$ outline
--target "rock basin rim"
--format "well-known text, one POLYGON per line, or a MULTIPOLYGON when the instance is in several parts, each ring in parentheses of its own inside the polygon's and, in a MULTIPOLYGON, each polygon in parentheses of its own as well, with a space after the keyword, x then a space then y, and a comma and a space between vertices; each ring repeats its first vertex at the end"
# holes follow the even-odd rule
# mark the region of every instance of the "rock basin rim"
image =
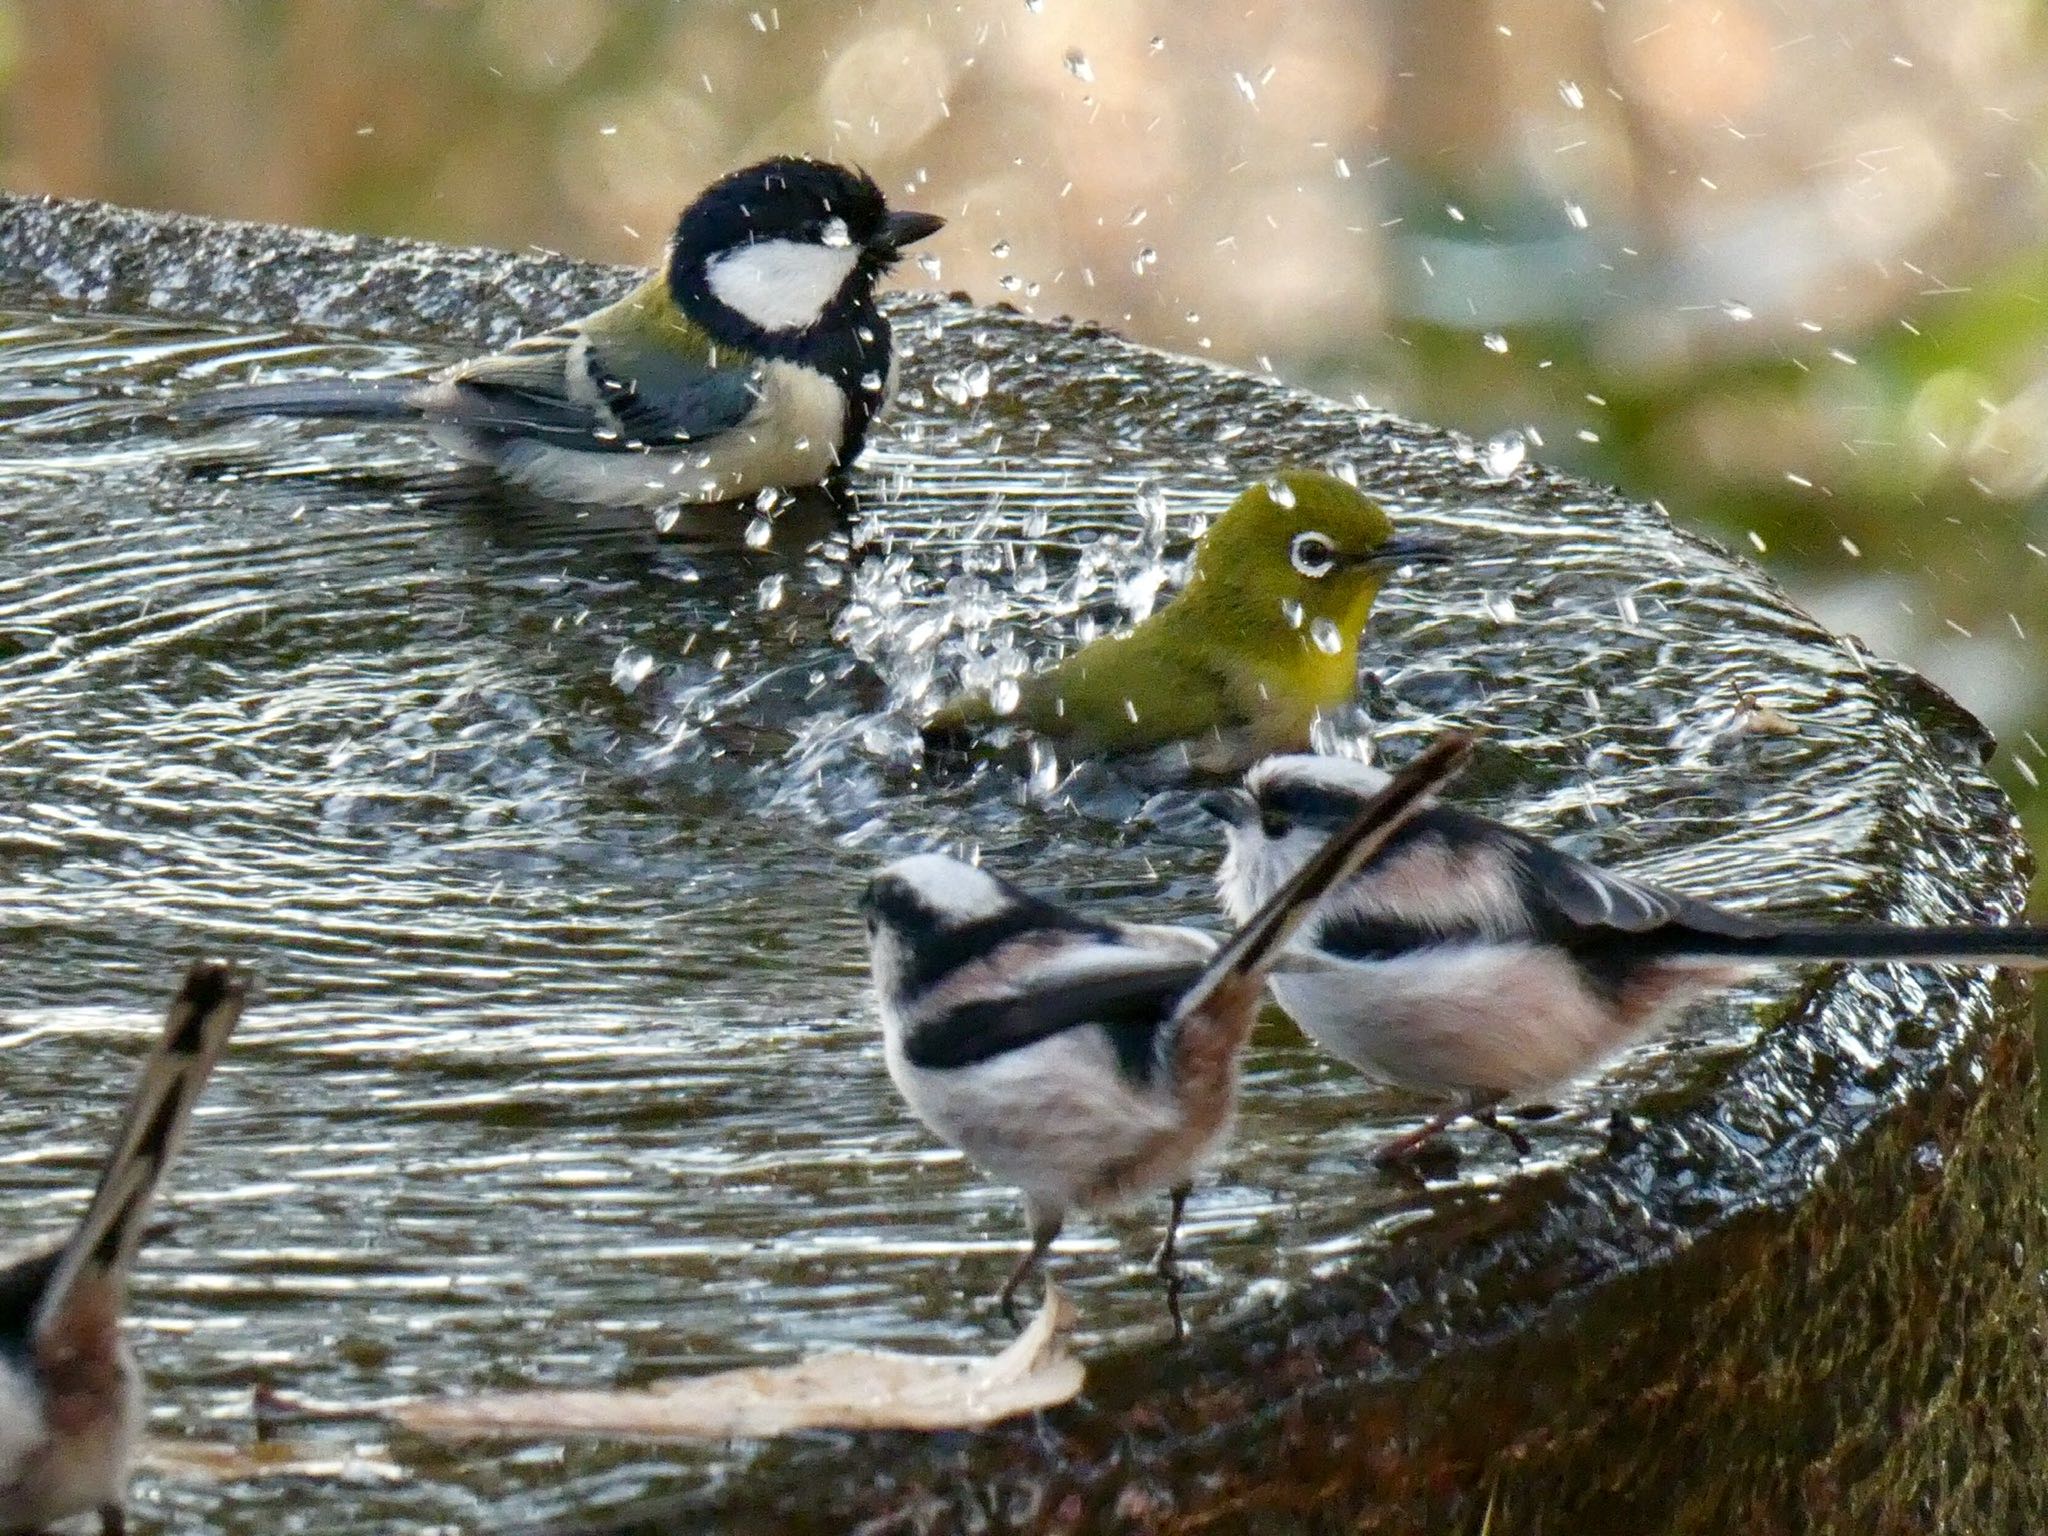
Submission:
MULTIPOLYGON (((2015 1038, 2026 1030, 2023 989, 2008 981, 1968 977, 1930 987, 1931 1017, 1825 972, 1786 994, 1775 1026, 1712 1081, 1644 1110, 1604 1157, 1531 1172, 1499 1190, 1458 1190, 1396 1250, 1353 1255, 1315 1291, 1247 1302, 1229 1323, 1170 1353, 1126 1350, 1092 1361, 1088 1399, 1053 1417, 1053 1440, 1020 1425, 971 1443, 880 1437, 779 1447, 702 1499, 606 1520, 605 1529, 657 1529, 687 1508, 708 1520, 783 1515, 797 1528, 838 1529, 856 1513, 879 1529, 909 1529, 943 1508, 1002 1529, 1075 1529, 1114 1508, 1140 1528, 1200 1520, 1235 1529, 1257 1507, 1287 1528, 1323 1528, 1315 1509, 1258 1486, 1242 1465, 1261 1447, 1285 1465, 1290 1423, 1342 1424, 1407 1448, 1414 1471, 1447 1436, 1383 1419, 1390 1389, 1573 1324, 1603 1291, 1685 1263, 1710 1238, 1752 1225, 1791 1230, 1807 1200, 1842 1178, 1882 1176, 1901 1122, 1928 1118, 1934 1140, 1971 1134, 1926 1112, 1929 1098, 1960 1093, 1981 1057, 1980 1093, 2008 1097, 2032 1070, 2015 1038), (1853 1014, 1861 1034, 1895 1041, 1882 1073, 1847 1071, 1829 1046, 1832 1022, 1853 1014)), ((494 345, 582 310, 620 291, 628 271, 540 257, 133 212, 101 205, 13 197, 0 204, 0 296, 12 303, 494 345)), ((1874 664, 1869 682, 1931 746, 1914 792, 1924 803, 1883 808, 1897 865, 1873 870, 1863 904, 1886 915, 1939 917, 1904 876, 1968 877, 1956 905, 2017 911, 2027 868, 2002 800, 1981 773, 1982 730, 1917 678, 1874 664), (1983 841, 1921 860, 1915 825, 1932 803, 1983 841)), ((1331 423, 1366 467, 1448 447, 1446 436, 1217 370, 1183 367, 1179 383, 1229 393, 1231 411, 1273 424, 1276 438, 1331 423)), ((1485 1488, 1461 1442, 1445 1453, 1444 1491, 1411 1490, 1407 1472, 1371 1465, 1338 1480, 1338 1507, 1354 1508, 1370 1487, 1410 1489, 1391 1509, 1484 1510, 1485 1488)), ((1060 335, 1140 368, 1154 354, 1095 331, 988 312, 987 323, 1012 339, 1060 335)), ((1504 497, 1619 505, 1611 494, 1532 469, 1504 497)), ((957 303, 899 297, 893 314, 960 313, 957 303)), ((1569 1381, 1553 1384, 1559 1425, 1573 1420, 1569 1381)))

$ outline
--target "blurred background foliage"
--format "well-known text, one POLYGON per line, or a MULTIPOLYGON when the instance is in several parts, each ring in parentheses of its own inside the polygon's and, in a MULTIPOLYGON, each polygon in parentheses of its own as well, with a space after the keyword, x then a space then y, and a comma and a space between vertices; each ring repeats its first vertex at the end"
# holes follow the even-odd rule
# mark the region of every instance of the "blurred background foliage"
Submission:
POLYGON ((645 262, 698 185, 765 151, 807 150, 865 163, 897 194, 955 221, 912 281, 1108 323, 1139 340, 1240 365, 1484 436, 1519 432, 1535 457, 1619 484, 1757 556, 1821 619, 1930 674, 1991 724, 2003 742, 1996 766, 2048 847, 2048 674, 2048 216, 2048 36, 2025 0, 968 0, 0 0, 1 179, 12 189, 645 262))

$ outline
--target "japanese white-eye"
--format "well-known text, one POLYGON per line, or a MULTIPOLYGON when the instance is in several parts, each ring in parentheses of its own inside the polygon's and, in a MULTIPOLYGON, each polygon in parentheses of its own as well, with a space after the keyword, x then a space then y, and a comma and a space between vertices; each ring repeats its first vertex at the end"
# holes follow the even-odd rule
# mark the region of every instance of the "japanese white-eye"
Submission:
POLYGON ((1386 512, 1343 479, 1322 471, 1291 470, 1244 490, 1197 545, 1189 581, 1167 606, 1126 634, 1102 638, 1022 681, 1014 710, 1002 714, 985 694, 968 696, 942 707, 924 727, 927 743, 942 748, 993 725, 1011 720, 1082 755, 1135 753, 1184 747, 1190 768, 1207 773, 1236 772, 1267 754, 1304 748, 1317 713, 1343 705, 1356 694, 1359 636, 1387 574, 1404 564, 1445 558, 1438 545, 1396 536, 1386 512))

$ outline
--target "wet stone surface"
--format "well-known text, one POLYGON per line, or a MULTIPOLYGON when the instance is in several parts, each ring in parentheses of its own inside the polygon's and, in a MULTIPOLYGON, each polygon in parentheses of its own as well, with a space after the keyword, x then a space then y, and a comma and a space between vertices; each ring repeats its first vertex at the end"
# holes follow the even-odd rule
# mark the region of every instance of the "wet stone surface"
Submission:
MULTIPOLYGON (((504 500, 408 433, 295 422, 188 428, 166 418, 180 396, 262 370, 420 371, 618 292, 623 274, 544 261, 14 201, 0 205, 0 929, 0 1144, 10 1228, 57 1229, 77 1208, 176 959, 204 947, 249 961, 263 990, 201 1112, 135 1306, 161 1430, 245 1440, 257 1384, 334 1402, 486 1386, 624 1384, 843 1344, 974 1350, 1003 1336, 984 1304, 1020 1239, 1019 1212, 899 1110, 881 1064, 853 898, 874 863, 920 846, 967 848, 1045 891, 1147 917, 1209 920, 1217 845, 1186 794, 1059 763, 934 774, 916 759, 914 724, 927 701, 1127 619, 1176 583, 1192 537, 1246 480, 1292 462, 1348 463, 1404 526, 1457 539, 1465 557, 1388 592, 1367 634, 1364 704, 1329 740, 1399 759, 1450 722, 1488 734, 1465 794, 1579 850, 1710 897, 1930 920, 2016 912, 2024 858, 1971 721, 1928 687, 1814 628, 1756 570, 1621 499, 1450 437, 1078 331, 920 296, 893 303, 906 388, 839 510, 805 498, 651 525, 504 500), (1751 699, 1797 728, 1755 732, 1751 699)), ((305 1432, 349 1452, 341 1475, 217 1485, 145 1477, 138 1506, 176 1532, 596 1525, 652 1496, 841 1528, 988 1497, 999 1529, 1257 1510, 1277 1530, 1372 1506, 1391 1528, 1476 1528, 1491 1496, 1532 1531, 1544 1508, 1499 1502, 1454 1390, 1483 1341, 1531 1340, 1489 1436, 1551 1422, 1517 1464, 1634 1431, 1611 1417, 1617 1382, 1711 1377, 1685 1316, 1619 1334, 1597 1415, 1573 1311, 1646 1282, 1768 1334, 1759 1282, 1854 1229, 1859 1190, 1931 1179, 1928 1208, 2002 1202, 2031 1243, 2032 1144, 2013 1133, 2030 1068, 2017 989, 1972 972, 1771 977, 1620 1063, 1539 1124, 1523 1166, 1475 1134, 1426 1189, 1372 1173, 1370 1149, 1423 1112, 1321 1060, 1276 1016, 1257 1035, 1238 1142, 1192 1204, 1188 1348, 1166 1351, 1160 1298, 1142 1272, 1157 1212, 1073 1230, 1056 1267, 1081 1306, 1090 1395, 1039 1432, 706 1448, 440 1448, 358 1424, 305 1432)), ((1909 1284, 1917 1250, 1888 1236, 1918 1212, 1871 1201, 1869 1242, 1909 1284)), ((1987 1246, 1965 1232, 1923 1262, 1974 1264, 1987 1246)), ((1580 1508, 1578 1530, 1629 1529, 1612 1507, 1580 1508)), ((1838 1355, 1870 1318, 1843 1310, 1838 1355)), ((2022 1282, 1994 1291, 2018 1327, 2022 1282)))

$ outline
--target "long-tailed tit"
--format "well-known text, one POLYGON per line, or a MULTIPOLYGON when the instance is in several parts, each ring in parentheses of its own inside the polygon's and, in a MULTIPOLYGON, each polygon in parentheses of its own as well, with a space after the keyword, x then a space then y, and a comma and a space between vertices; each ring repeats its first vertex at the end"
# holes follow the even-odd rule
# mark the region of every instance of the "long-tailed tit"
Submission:
POLYGON ((1194 929, 1123 924, 1082 916, 956 859, 927 853, 895 862, 873 878, 863 898, 890 1074, 914 1113, 938 1135, 1023 1194, 1032 1245, 1001 1288, 1000 1305, 1014 1323, 1014 1294, 1056 1238, 1070 1209, 1112 1208, 1164 1190, 1173 1203, 1157 1266, 1173 1297, 1175 1236, 1194 1173, 1226 1135, 1234 1109, 1241 1049, 1255 1019, 1266 978, 1317 897, 1363 865, 1470 752, 1469 739, 1447 737, 1364 800, 1221 942, 1194 929))
MULTIPOLYGON (((1399 1161, 1464 1114, 1522 1141, 1492 1117, 1497 1105, 1556 1090, 1669 1020, 1686 1005, 1767 965, 1809 961, 1875 961, 2048 967, 2048 929, 1986 926, 1915 927, 1866 922, 1819 925, 1733 911, 1601 870, 1525 833, 1475 814, 1432 803, 1404 823, 1376 861, 1327 894, 1294 943, 1300 957, 1274 976, 1271 989, 1284 1009, 1316 1043, 1375 1080, 1455 1102, 1452 1107, 1380 1151, 1381 1161, 1399 1161)), ((1230 850, 1218 876, 1222 905, 1234 918, 1255 910, 1308 859, 1331 828, 1345 824, 1389 783, 1387 774, 1349 759, 1287 754, 1253 767, 1242 789, 1205 794, 1202 805, 1225 823, 1230 850)))
POLYGON ((69 1238, 0 1261, 0 1533, 16 1536, 89 1511, 99 1512, 103 1536, 120 1536, 129 1463, 142 1418, 142 1380, 121 1331, 126 1282, 156 1188, 178 1146, 196 1099, 243 1007, 246 982, 224 963, 202 960, 191 967, 170 1007, 164 1033, 147 1060, 88 1209, 69 1238))

